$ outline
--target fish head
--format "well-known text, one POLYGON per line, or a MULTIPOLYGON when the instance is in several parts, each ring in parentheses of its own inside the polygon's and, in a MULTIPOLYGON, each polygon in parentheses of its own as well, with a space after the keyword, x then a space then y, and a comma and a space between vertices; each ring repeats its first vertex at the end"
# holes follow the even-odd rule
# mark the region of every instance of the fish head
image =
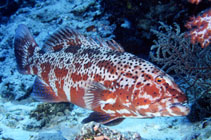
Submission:
POLYGON ((142 78, 142 84, 139 88, 139 93, 137 97, 136 95, 134 102, 137 110, 135 111, 139 113, 141 117, 146 118, 158 116, 184 116, 189 114, 190 110, 188 106, 187 105, 187 98, 186 96, 178 86, 175 82, 174 79, 164 72, 163 71, 156 68, 156 71, 152 73, 148 73, 148 76, 143 81, 143 75, 142 78))

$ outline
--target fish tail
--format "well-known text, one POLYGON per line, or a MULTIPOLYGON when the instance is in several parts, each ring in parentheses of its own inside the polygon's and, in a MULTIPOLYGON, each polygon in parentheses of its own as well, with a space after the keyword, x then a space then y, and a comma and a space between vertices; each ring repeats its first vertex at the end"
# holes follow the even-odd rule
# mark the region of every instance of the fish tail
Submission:
POLYGON ((30 74, 29 65, 31 60, 29 60, 30 57, 34 57, 33 56, 35 53, 35 48, 38 47, 38 46, 30 32, 26 25, 20 24, 16 30, 16 32, 14 42, 14 48, 16 60, 18 69, 20 73, 25 74, 30 74))

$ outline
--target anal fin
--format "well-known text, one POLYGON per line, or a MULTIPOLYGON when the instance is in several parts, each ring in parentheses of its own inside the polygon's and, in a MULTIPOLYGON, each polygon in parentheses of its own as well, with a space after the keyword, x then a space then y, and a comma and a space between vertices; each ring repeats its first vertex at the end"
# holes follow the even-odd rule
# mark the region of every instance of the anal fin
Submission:
POLYGON ((57 97, 54 91, 53 91, 51 87, 42 80, 41 79, 37 77, 35 80, 33 88, 32 96, 36 99, 40 101, 47 102, 61 102, 63 101, 58 95, 57 97))
POLYGON ((121 118, 114 116, 110 116, 112 115, 96 112, 92 112, 89 116, 82 121, 82 123, 88 123, 92 121, 103 124, 103 125, 112 126, 117 125, 123 121, 124 119, 125 118, 121 118))

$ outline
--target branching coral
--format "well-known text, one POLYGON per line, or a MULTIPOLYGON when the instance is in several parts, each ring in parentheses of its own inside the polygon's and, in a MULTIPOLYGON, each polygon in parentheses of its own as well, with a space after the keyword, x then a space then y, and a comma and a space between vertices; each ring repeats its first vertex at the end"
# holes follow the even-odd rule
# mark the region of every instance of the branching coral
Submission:
POLYGON ((184 33, 180 33, 180 27, 176 24, 174 24, 174 27, 168 26, 160 22, 161 25, 158 31, 152 30, 153 33, 157 36, 158 40, 153 42, 156 44, 151 47, 150 58, 164 69, 167 73, 174 74, 175 77, 182 79, 180 84, 186 91, 186 93, 191 93, 198 98, 202 95, 210 95, 211 91, 211 47, 202 48, 191 44, 190 39, 186 38, 184 33))

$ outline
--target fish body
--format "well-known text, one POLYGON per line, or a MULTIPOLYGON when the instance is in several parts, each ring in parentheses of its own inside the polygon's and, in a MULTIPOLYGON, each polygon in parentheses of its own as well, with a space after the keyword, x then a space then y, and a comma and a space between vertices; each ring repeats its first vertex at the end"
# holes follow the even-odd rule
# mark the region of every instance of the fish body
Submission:
POLYGON ((33 88, 33 96, 40 101, 55 102, 70 102, 81 107, 95 111, 83 120, 84 123, 94 121, 109 125, 117 124, 121 122, 125 117, 144 118, 159 116, 183 116, 189 114, 189 108, 184 104, 187 100, 185 95, 179 88, 171 77, 167 74, 151 63, 132 54, 125 52, 123 48, 114 41, 104 41, 101 39, 93 39, 85 36, 72 29, 66 27, 56 32, 47 39, 44 46, 40 49, 25 25, 19 25, 16 31, 14 44, 15 48, 15 54, 19 72, 23 74, 37 75, 33 88))

